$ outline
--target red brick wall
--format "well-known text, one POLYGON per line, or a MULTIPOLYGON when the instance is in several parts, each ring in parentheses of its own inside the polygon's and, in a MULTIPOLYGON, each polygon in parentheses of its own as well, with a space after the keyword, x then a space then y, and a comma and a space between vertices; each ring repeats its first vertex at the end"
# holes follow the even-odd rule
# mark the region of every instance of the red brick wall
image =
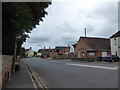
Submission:
POLYGON ((70 52, 70 47, 66 47, 68 48, 65 48, 65 52, 70 52))
POLYGON ((61 50, 59 50, 59 54, 63 54, 61 55, 65 54, 65 50, 63 49, 61 50))
POLYGON ((86 39, 82 38, 78 41, 78 44, 76 45, 74 54, 79 58, 79 55, 77 54, 80 54, 80 58, 85 58, 87 57, 82 55, 84 51, 85 55, 86 53, 86 49, 84 48, 88 47, 86 48, 89 49, 91 48, 87 45, 85 44, 85 40, 86 39), (84 46, 86 45, 86 47, 84 46), (80 50, 80 51, 79 52, 79 50, 80 50))
POLYGON ((59 54, 60 54, 64 55, 66 51, 67 52, 70 52, 70 47, 67 47, 64 49, 59 50, 59 54))
POLYGON ((96 57, 102 57, 102 52, 100 51, 98 51, 96 57))
MULTIPOLYGON (((93 52, 96 54, 92 56, 88 55, 86 56, 90 58, 102 57, 102 51, 96 51, 98 52, 93 52)), ((108 51, 107 54, 108 55, 112 54, 108 51)))

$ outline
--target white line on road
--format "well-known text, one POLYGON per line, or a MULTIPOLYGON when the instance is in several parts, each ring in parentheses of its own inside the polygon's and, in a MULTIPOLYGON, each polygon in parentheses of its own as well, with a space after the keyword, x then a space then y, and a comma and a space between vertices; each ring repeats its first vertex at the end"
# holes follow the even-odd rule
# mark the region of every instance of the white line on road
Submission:
POLYGON ((117 70, 119 68, 117 67, 110 67, 100 66, 96 66, 88 65, 78 64, 66 63, 66 65, 72 65, 77 66, 86 67, 97 68, 106 69, 117 70))

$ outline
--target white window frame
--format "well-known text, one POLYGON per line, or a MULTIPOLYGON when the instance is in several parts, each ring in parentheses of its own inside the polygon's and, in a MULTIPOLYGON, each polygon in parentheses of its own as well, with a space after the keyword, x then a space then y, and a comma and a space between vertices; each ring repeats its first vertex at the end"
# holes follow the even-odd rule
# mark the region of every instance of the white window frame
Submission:
POLYGON ((89 56, 94 56, 96 54, 93 52, 89 52, 89 56))
POLYGON ((117 45, 117 38, 115 36, 114 40, 114 44, 117 45))

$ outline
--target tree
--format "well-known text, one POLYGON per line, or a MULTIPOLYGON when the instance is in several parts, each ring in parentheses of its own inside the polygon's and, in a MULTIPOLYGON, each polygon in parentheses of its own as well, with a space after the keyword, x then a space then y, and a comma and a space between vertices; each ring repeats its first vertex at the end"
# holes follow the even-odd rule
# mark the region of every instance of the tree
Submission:
POLYGON ((46 14, 47 16, 47 12, 44 10, 52 3, 50 2, 3 2, 2 5, 2 54, 13 55, 14 51, 15 44, 16 38, 16 37, 20 37, 21 40, 18 43, 17 41, 18 45, 18 51, 20 50, 21 46, 25 41, 27 37, 29 37, 27 33, 31 33, 31 31, 37 26, 35 25, 39 25, 39 22, 42 21, 43 21, 43 16, 44 18, 46 14))
POLYGON ((21 50, 20 57, 23 58, 25 57, 25 52, 26 52, 24 47, 21 47, 20 52, 21 50))

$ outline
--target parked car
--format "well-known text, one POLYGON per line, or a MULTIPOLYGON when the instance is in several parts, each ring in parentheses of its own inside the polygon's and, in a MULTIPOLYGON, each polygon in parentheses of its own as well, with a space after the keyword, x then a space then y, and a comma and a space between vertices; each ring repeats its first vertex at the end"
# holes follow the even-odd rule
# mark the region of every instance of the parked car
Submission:
POLYGON ((107 61, 110 62, 114 62, 112 61, 116 62, 119 62, 120 58, 118 56, 114 55, 107 55, 104 57, 104 61, 107 62, 107 61))

